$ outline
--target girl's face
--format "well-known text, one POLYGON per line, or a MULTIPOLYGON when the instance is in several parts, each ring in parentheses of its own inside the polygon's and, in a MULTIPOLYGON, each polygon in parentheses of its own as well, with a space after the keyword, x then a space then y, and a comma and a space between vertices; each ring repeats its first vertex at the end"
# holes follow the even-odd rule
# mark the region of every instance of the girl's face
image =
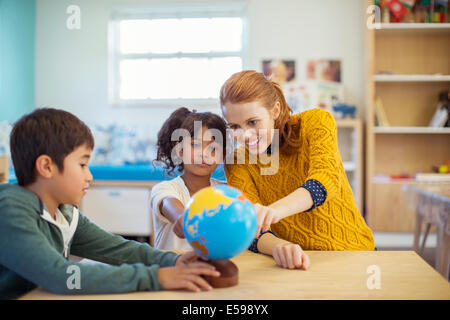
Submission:
POLYGON ((184 166, 184 171, 192 174, 201 176, 210 175, 214 172, 218 165, 218 164, 223 162, 223 156, 224 144, 220 143, 220 141, 215 141, 211 131, 204 125, 201 130, 198 130, 191 139, 183 139, 181 156, 184 166))
POLYGON ((239 144, 243 144, 250 153, 255 154, 260 154, 266 151, 266 150, 272 142, 274 134, 274 123, 280 113, 280 103, 276 102, 274 108, 270 111, 265 108, 260 101, 254 101, 252 102, 235 104, 228 102, 222 107, 222 112, 227 122, 229 127, 233 132, 233 137, 239 144))

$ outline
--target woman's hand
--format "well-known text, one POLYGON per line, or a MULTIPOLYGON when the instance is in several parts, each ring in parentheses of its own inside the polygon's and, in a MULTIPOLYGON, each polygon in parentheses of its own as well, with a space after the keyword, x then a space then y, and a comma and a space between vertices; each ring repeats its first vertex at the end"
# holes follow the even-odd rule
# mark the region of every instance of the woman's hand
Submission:
POLYGON ((257 228, 256 237, 260 236, 260 232, 264 232, 269 230, 271 225, 272 224, 276 223, 282 219, 282 218, 278 212, 274 209, 270 207, 264 206, 258 203, 257 202, 254 206, 257 216, 257 228))
POLYGON ((278 245, 273 248, 272 255, 277 264, 281 267, 289 269, 300 269, 307 270, 310 264, 310 260, 308 256, 301 248, 298 244, 294 244, 289 242, 285 242, 278 245))

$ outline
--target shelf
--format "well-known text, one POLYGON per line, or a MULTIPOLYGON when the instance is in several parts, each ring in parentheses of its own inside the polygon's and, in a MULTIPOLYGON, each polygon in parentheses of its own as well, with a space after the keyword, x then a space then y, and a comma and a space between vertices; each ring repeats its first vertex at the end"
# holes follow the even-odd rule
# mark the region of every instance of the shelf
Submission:
POLYGON ((379 29, 374 29, 378 31, 391 30, 435 30, 450 31, 450 23, 381 23, 381 28, 379 29))
POLYGON ((375 184, 411 184, 418 183, 416 180, 412 179, 378 179, 374 178, 372 182, 375 184))
POLYGON ((411 184, 418 185, 422 185, 441 184, 439 185, 446 184, 450 184, 450 182, 446 181, 447 180, 439 181, 440 180, 432 181, 433 180, 425 181, 417 180, 413 178, 409 179, 398 179, 382 178, 378 178, 374 177, 372 181, 372 183, 377 184, 392 184, 413 185, 411 184))
POLYGON ((372 79, 377 82, 450 82, 450 75, 429 75, 413 74, 409 75, 405 74, 375 74, 372 79))
POLYGON ((424 127, 375 127, 374 132, 378 134, 450 134, 450 128, 444 128, 424 127))
POLYGON ((356 170, 356 164, 354 162, 350 161, 345 161, 343 162, 344 170, 347 172, 351 172, 356 170))
MULTIPOLYGON (((408 196, 403 190, 403 185, 423 185, 431 182, 424 182, 414 175, 420 172, 431 172, 434 167, 446 162, 450 156, 449 142, 450 136, 450 128, 437 128, 428 126, 435 113, 440 93, 450 87, 450 23, 446 23, 382 23, 378 25, 379 29, 366 29, 366 88, 367 92, 366 159, 365 217, 368 224, 374 232, 413 232, 415 228, 414 214, 411 213, 408 196), (375 122, 378 108, 375 98, 381 99, 383 108, 391 126, 377 126, 375 122), (406 173, 411 175, 411 179, 393 179, 388 175, 406 173)), ((366 5, 373 5, 373 0, 368 0, 366 5)))
POLYGON ((337 128, 338 142, 338 146, 344 170, 348 179, 348 181, 352 189, 358 209, 362 212, 363 208, 362 198, 363 194, 362 183, 363 170, 362 157, 362 122, 360 118, 345 117, 345 118, 336 117, 335 121, 337 128))
POLYGON ((336 126, 339 127, 348 127, 353 128, 351 127, 356 127, 360 124, 360 120, 358 119, 336 119, 336 126))

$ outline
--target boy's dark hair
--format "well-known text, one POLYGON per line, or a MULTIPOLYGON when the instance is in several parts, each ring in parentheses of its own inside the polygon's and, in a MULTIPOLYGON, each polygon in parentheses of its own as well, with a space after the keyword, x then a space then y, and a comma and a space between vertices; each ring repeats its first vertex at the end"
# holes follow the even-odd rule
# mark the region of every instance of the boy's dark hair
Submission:
POLYGON ((63 171, 64 167, 63 165, 65 157, 72 152, 78 147, 86 144, 89 148, 93 149, 94 145, 94 138, 89 128, 79 119, 69 112, 57 109, 47 108, 41 108, 23 116, 15 123, 10 135, 10 145, 11 155, 15 172, 19 185, 24 186, 34 182, 36 178, 35 163, 37 158, 44 154, 49 156, 56 164, 59 170, 63 171))
POLYGON ((176 168, 180 173, 184 168, 183 163, 175 164, 172 158, 172 151, 177 143, 182 141, 182 137, 177 141, 171 141, 172 133, 177 129, 186 129, 193 138, 194 134, 194 122, 201 121, 202 127, 205 126, 209 129, 216 129, 221 132, 223 140, 223 154, 225 158, 230 137, 227 136, 227 126, 224 120, 219 116, 210 112, 201 112, 191 111, 184 107, 182 107, 174 111, 165 122, 158 133, 157 148, 157 157, 154 161, 162 163, 166 166, 164 169, 168 170, 168 174, 171 175, 176 168))

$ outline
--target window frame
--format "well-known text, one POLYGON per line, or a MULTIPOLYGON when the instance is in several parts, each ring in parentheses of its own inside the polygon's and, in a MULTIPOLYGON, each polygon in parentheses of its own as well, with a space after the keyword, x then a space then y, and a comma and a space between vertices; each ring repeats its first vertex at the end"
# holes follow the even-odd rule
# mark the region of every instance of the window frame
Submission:
POLYGON ((242 66, 245 70, 248 62, 248 25, 247 12, 245 3, 239 1, 230 3, 212 4, 200 6, 196 5, 182 5, 142 7, 122 7, 113 9, 110 18, 108 28, 108 96, 109 104, 114 107, 124 108, 137 107, 149 107, 160 106, 164 107, 185 106, 193 106, 200 108, 218 107, 219 103, 218 98, 206 99, 207 98, 187 99, 120 99, 120 61, 127 59, 189 58, 238 57, 242 59, 242 66), (120 41, 120 22, 126 20, 137 20, 141 19, 145 20, 171 18, 219 18, 221 17, 237 17, 242 19, 243 28, 242 33, 242 46, 240 51, 224 52, 194 53, 183 53, 157 54, 151 53, 137 54, 121 54, 119 45, 120 41))

